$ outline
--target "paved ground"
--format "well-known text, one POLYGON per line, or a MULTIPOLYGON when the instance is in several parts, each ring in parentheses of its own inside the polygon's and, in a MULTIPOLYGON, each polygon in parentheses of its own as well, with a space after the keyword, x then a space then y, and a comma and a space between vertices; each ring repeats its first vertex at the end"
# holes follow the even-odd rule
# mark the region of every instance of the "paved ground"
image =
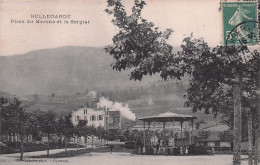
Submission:
MULTIPOLYGON (((46 151, 40 151, 36 152, 30 153, 25 153, 25 158, 23 162, 17 161, 19 157, 19 154, 0 155, 0 165, 34 165, 39 164, 43 165, 48 164, 55 165, 60 164, 77 165, 75 164, 84 165, 232 165, 232 155, 225 155, 203 156, 175 156, 139 155, 135 155, 128 153, 115 153, 117 152, 109 153, 111 152, 103 153, 90 153, 83 155, 69 158, 49 159, 28 158, 28 156, 32 156, 46 154, 46 151)), ((64 150, 53 150, 49 153, 56 153, 64 150)), ((247 165, 247 160, 242 161, 242 165, 247 165)), ((243 158, 247 158, 244 155, 243 158)))

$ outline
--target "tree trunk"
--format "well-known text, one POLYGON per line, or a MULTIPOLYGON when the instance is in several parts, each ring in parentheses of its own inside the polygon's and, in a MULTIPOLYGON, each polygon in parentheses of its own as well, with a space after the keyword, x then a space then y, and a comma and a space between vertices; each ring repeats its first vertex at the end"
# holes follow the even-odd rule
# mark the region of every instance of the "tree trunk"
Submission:
POLYGON ((77 152, 78 150, 78 142, 79 144, 78 139, 78 135, 77 138, 77 152))
POLYGON ((60 138, 61 142, 61 149, 63 147, 63 143, 62 138, 63 136, 61 134, 61 140, 60 138))
POLYGON ((102 146, 102 138, 100 134, 100 146, 102 146))
POLYGON ((64 139, 65 145, 65 153, 67 150, 67 137, 65 135, 64 139))
POLYGON ((92 137, 92 150, 93 148, 93 135, 92 137))
MULTIPOLYGON (((255 146, 253 146, 253 153, 254 165, 257 165, 257 143, 255 138, 255 146)), ((256 130, 256 132, 257 132, 257 131, 256 130)), ((256 138, 257 138, 257 137, 256 136, 256 138)))
POLYGON ((88 144, 87 141, 88 143, 87 139, 88 141, 88 135, 85 139, 86 139, 86 149, 88 144))
MULTIPOLYGON (((256 162, 258 162, 259 164, 260 160, 260 154, 259 156, 260 152, 260 130, 258 129, 257 133, 258 131, 258 135, 256 137, 256 154, 257 158, 256 156, 256 162)), ((259 119, 258 122, 260 122, 259 119)))
POLYGON ((258 136, 257 138, 258 134, 258 130, 256 128, 255 133, 255 145, 253 151, 255 152, 253 153, 254 157, 253 160, 254 158, 254 165, 258 165, 258 150, 257 152, 258 140, 257 142, 258 136))
POLYGON ((48 135, 47 148, 47 157, 49 157, 49 151, 50 147, 49 142, 49 133, 48 135))
POLYGON ((253 134, 252 130, 253 132, 252 123, 252 116, 250 112, 249 111, 248 118, 248 141, 249 145, 248 152, 248 165, 253 165, 253 134))
POLYGON ((234 83, 233 90, 233 97, 234 103, 233 101, 234 111, 234 129, 233 152, 233 165, 240 165, 241 163, 241 75, 239 75, 236 79, 234 83))
MULTIPOLYGON (((259 156, 260 152, 260 93, 258 96, 258 118, 257 123, 258 121, 257 126, 258 126, 257 129, 256 139, 257 155, 257 160, 259 164, 260 160, 260 154, 259 156)), ((258 89, 260 89, 260 68, 258 71, 258 89)))
POLYGON ((21 140, 20 153, 20 161, 23 161, 23 151, 24 153, 23 149, 24 151, 23 140, 23 135, 21 135, 21 140))

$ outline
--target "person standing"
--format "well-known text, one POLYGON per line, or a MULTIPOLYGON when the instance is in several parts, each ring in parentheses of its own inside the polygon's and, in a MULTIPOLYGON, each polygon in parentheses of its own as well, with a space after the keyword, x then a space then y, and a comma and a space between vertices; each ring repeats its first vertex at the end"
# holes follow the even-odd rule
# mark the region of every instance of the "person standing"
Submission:
POLYGON ((110 150, 112 154, 113 149, 113 145, 110 145, 110 150))

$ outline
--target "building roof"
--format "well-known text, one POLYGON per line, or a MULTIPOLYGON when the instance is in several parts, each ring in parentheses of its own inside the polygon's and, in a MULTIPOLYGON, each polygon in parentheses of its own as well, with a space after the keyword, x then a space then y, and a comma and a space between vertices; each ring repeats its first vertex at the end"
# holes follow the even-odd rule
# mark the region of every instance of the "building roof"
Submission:
POLYGON ((184 121, 196 119, 198 118, 190 115, 178 114, 171 112, 168 111, 168 112, 160 114, 155 116, 151 116, 140 118, 138 119, 140 120, 152 122, 165 122, 180 121, 184 121))
POLYGON ((221 124, 219 125, 212 126, 210 127, 204 128, 205 131, 220 132, 226 131, 230 129, 231 128, 227 125, 225 124, 221 124))
POLYGON ((208 137, 207 138, 202 140, 203 141, 207 142, 211 142, 220 141, 219 133, 221 132, 210 132, 208 137))

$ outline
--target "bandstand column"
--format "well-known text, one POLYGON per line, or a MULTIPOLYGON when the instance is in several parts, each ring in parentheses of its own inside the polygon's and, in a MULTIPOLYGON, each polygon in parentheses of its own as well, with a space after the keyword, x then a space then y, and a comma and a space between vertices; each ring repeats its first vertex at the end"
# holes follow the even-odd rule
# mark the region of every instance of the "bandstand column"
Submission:
POLYGON ((165 122, 163 122, 163 132, 165 138, 165 122))
POLYGON ((175 122, 173 118, 172 120, 172 125, 173 127, 172 132, 173 136, 172 136, 174 144, 172 145, 176 146, 175 141, 175 136, 174 138, 175 133, 174 130, 175 122))
POLYGON ((151 148, 151 144, 150 131, 150 123, 152 122, 148 121, 148 139, 149 145, 151 148))
POLYGON ((143 153, 145 153, 146 152, 145 147, 145 119, 143 122, 143 153))
POLYGON ((156 122, 154 121, 153 120, 154 123, 153 124, 154 128, 153 131, 154 129, 153 133, 154 131, 153 135, 154 137, 153 144, 156 144, 155 140, 156 132, 155 126, 156 122))
POLYGON ((183 146, 183 121, 180 121, 181 125, 181 142, 183 146))
POLYGON ((166 138, 165 133, 165 127, 166 123, 164 121, 163 123, 163 146, 164 146, 166 138))
POLYGON ((193 144, 194 143, 193 139, 194 141, 193 136, 193 119, 191 119, 191 131, 190 140, 190 144, 193 144))

